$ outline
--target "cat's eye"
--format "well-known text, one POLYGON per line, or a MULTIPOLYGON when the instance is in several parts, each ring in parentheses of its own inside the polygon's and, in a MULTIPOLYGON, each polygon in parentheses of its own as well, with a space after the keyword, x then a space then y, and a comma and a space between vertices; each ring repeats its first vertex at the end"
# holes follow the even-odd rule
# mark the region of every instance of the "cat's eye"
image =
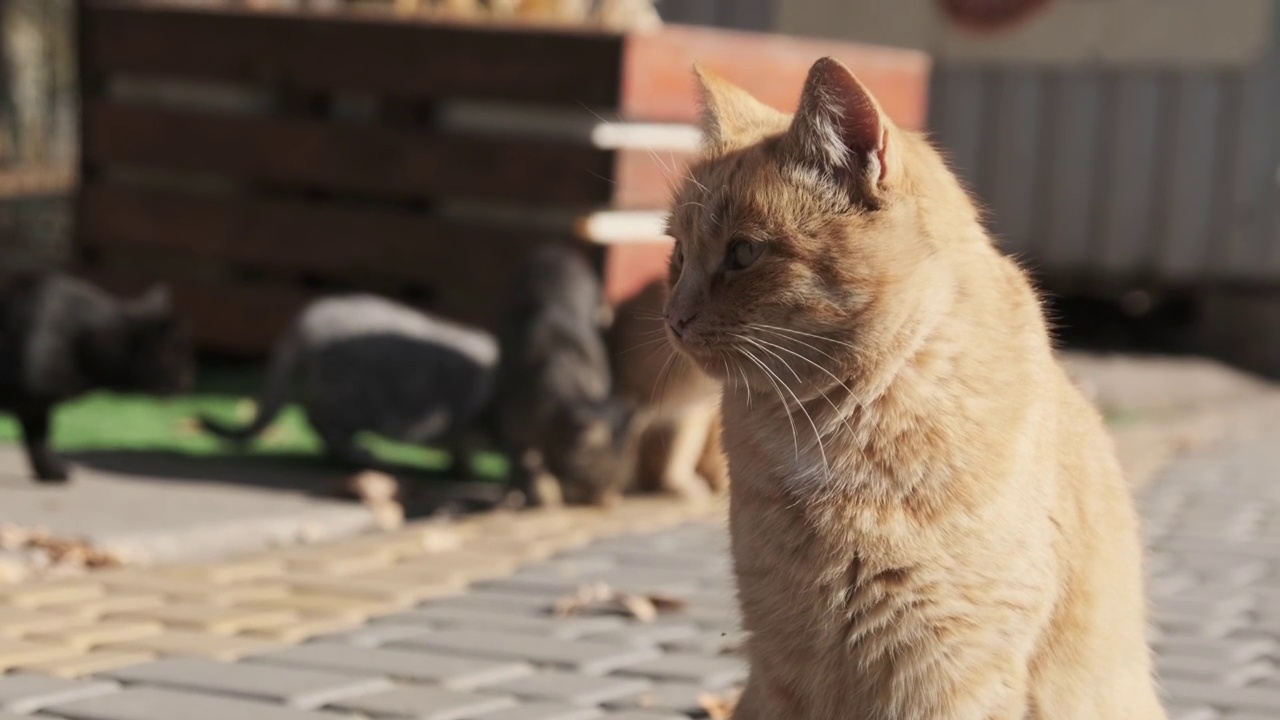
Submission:
POLYGON ((747 268, 757 260, 763 249, 763 244, 740 239, 732 241, 728 247, 725 262, 726 270, 738 270, 747 268))

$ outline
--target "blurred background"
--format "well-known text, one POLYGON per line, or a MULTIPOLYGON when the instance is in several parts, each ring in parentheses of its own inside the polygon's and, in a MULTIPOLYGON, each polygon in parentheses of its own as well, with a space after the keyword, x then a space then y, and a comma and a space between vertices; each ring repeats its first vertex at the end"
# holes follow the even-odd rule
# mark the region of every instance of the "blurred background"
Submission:
MULTIPOLYGON (((1138 488, 1179 455, 1220 441, 1275 430, 1271 380, 1280 374, 1280 80, 1277 3, 1272 0, 681 0, 646 2, 334 0, 1 0, 0 10, 0 272, 61 268, 122 296, 165 282, 181 316, 193 323, 201 363, 194 391, 174 399, 96 392, 58 411, 53 445, 85 469, 85 481, 51 498, 27 490, 16 421, 0 416, 0 517, 127 545, 139 522, 104 507, 171 497, 164 533, 224 501, 226 517, 288 517, 288 536, 319 506, 337 529, 366 522, 326 499, 338 473, 319 460, 320 441, 294 406, 251 448, 234 449, 199 431, 196 413, 249 417, 268 351, 297 312, 312 298, 353 290, 373 292, 492 330, 503 291, 529 245, 554 239, 574 242, 597 269, 610 302, 620 303, 663 272, 669 247, 661 229, 669 188, 698 144, 690 66, 699 61, 780 108, 791 109, 812 59, 829 53, 843 59, 869 84, 898 124, 930 133, 984 205, 1000 243, 1036 275, 1050 306, 1067 363, 1105 410, 1138 488)), ((370 438, 371 449, 438 484, 447 454, 370 438)), ((494 452, 478 461, 480 475, 500 483, 507 463, 494 452)))

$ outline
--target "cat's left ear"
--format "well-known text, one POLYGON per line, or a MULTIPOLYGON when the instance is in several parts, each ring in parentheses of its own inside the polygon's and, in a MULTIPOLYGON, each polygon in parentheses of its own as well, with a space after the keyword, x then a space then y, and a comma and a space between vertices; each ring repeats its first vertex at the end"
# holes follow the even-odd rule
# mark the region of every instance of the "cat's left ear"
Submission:
POLYGON ((802 161, 832 174, 842 182, 853 183, 852 189, 865 199, 875 199, 896 171, 897 148, 893 146, 892 124, 870 92, 845 65, 828 56, 817 61, 811 68, 802 93, 799 107, 788 132, 789 150, 802 161))

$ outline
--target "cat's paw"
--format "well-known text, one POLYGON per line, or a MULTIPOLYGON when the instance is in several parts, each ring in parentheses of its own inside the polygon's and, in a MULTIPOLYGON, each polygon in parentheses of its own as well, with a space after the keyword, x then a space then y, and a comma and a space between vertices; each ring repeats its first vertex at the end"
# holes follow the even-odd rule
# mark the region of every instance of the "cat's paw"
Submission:
POLYGON ((667 473, 662 482, 662 487, 665 492, 676 496, 686 502, 698 503, 710 501, 713 497, 714 493, 709 485, 708 481, 695 471, 690 473, 667 473))
POLYGON ((50 484, 64 483, 69 480, 70 474, 67 467, 63 463, 55 461, 46 461, 38 464, 35 468, 35 477, 38 482, 50 484))

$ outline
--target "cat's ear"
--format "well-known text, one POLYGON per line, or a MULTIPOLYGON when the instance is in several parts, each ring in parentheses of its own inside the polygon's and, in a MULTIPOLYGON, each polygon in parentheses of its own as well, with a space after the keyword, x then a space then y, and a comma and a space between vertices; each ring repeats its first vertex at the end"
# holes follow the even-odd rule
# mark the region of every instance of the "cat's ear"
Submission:
POLYGON ((854 183, 851 189, 874 196, 894 171, 896 148, 892 147, 892 124, 870 92, 843 63, 829 57, 818 60, 811 68, 788 134, 789 151, 800 160, 832 174, 840 181, 854 183))
POLYGON ((699 125, 703 138, 703 150, 714 155, 746 145, 759 139, 758 135, 767 124, 767 119, 776 118, 781 115, 778 111, 765 105, 741 88, 702 67, 695 65, 693 69, 698 88, 700 115, 699 125))

